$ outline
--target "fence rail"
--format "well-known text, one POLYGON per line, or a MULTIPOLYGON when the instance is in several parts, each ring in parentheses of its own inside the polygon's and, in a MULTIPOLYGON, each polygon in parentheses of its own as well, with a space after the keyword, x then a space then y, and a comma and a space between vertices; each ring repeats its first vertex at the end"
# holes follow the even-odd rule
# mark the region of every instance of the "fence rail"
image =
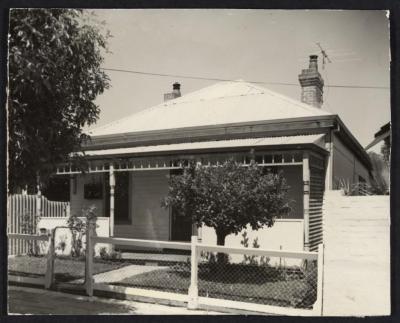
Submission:
POLYGON ((10 233, 7 235, 9 239, 18 239, 28 241, 48 241, 49 237, 46 235, 39 235, 21 234, 16 234, 10 233))
POLYGON ((231 254, 244 254, 254 256, 280 257, 294 258, 312 260, 317 260, 318 256, 317 252, 296 251, 274 250, 269 250, 254 248, 233 247, 220 246, 216 245, 196 244, 196 250, 200 251, 217 252, 228 252, 231 254))
POLYGON ((120 238, 100 237, 96 236, 91 238, 93 243, 103 243, 115 245, 133 246, 140 247, 148 247, 156 249, 160 249, 164 248, 166 249, 189 250, 191 249, 191 243, 165 241, 153 240, 136 239, 120 238))

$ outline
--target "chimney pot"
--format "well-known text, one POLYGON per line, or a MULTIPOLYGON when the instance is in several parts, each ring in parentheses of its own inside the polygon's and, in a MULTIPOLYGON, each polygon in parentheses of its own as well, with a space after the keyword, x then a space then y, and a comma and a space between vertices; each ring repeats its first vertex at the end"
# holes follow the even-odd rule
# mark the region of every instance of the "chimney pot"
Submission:
POLYGON ((309 69, 317 71, 318 69, 318 55, 310 55, 309 58, 310 59, 309 62, 309 69))
POLYGON ((164 102, 175 99, 181 96, 180 87, 181 87, 180 83, 176 82, 173 85, 173 91, 169 93, 165 93, 164 96, 164 102))

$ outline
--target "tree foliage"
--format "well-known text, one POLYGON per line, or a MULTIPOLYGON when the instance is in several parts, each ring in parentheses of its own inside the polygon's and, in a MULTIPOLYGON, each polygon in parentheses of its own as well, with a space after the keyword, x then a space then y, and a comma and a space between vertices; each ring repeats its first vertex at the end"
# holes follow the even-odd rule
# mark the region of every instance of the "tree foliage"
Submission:
POLYGON ((38 173, 44 181, 53 170, 56 164, 65 161, 69 153, 78 149, 83 141, 88 138, 82 133, 82 127, 95 123, 99 115, 99 108, 93 102, 98 94, 102 93, 109 85, 107 75, 100 69, 103 51, 107 49, 107 39, 109 35, 104 31, 102 26, 82 10, 58 9, 17 9, 10 12, 9 45, 9 86, 8 109, 9 144, 8 148, 9 158, 9 187, 11 191, 26 185, 33 187, 38 173))
POLYGON ((231 160, 217 167, 197 166, 191 165, 184 169, 183 175, 170 176, 168 196, 163 201, 162 206, 171 206, 175 212, 182 216, 189 216, 197 226, 205 225, 214 228, 216 232, 218 245, 224 245, 225 237, 230 234, 237 234, 249 225, 254 231, 264 226, 272 226, 275 219, 289 211, 286 195, 288 187, 281 173, 275 174, 269 171, 265 172, 262 168, 253 163, 247 168, 234 161, 231 160))
POLYGON ((388 167, 390 168, 390 163, 391 145, 391 137, 389 136, 384 139, 384 143, 381 148, 381 153, 383 156, 383 158, 388 167))
POLYGON ((369 152, 369 156, 372 163, 372 171, 371 188, 371 192, 374 194, 380 195, 384 194, 388 194, 389 190, 389 184, 390 170, 387 160, 388 162, 387 156, 381 155, 374 152, 369 152))

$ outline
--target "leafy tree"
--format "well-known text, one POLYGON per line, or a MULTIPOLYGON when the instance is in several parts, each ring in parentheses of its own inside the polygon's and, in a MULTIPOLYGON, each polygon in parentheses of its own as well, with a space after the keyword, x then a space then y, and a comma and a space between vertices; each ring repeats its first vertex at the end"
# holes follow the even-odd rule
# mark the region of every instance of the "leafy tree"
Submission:
POLYGON ((390 168, 390 162, 391 144, 391 137, 389 136, 384 139, 384 143, 381 148, 381 152, 383 156, 383 158, 388 167, 390 168))
POLYGON ((10 12, 9 45, 9 82, 8 115, 9 143, 8 147, 9 165, 9 189, 13 191, 26 185, 30 190, 35 187, 38 174, 44 183, 54 170, 56 164, 65 161, 70 153, 80 149, 81 143, 88 138, 82 131, 83 127, 94 123, 99 117, 99 108, 93 102, 98 94, 102 93, 109 85, 109 79, 100 67, 103 60, 102 54, 107 48, 108 32, 103 31, 103 26, 84 10, 56 9, 15 9, 10 12))
POLYGON ((164 207, 171 206, 180 216, 189 216, 197 226, 205 225, 214 228, 216 232, 218 245, 224 245, 226 236, 230 234, 237 234, 249 225, 254 231, 264 226, 272 227, 275 218, 288 212, 289 208, 286 198, 287 186, 281 173, 275 174, 265 171, 254 162, 248 167, 244 167, 232 159, 217 167, 198 166, 190 165, 184 169, 183 175, 170 176, 168 196, 161 202, 164 207))
POLYGON ((373 194, 381 195, 389 193, 389 180, 390 172, 388 162, 387 164, 388 159, 383 155, 378 154, 374 152, 369 152, 369 156, 371 160, 372 164, 372 171, 371 190, 373 194))

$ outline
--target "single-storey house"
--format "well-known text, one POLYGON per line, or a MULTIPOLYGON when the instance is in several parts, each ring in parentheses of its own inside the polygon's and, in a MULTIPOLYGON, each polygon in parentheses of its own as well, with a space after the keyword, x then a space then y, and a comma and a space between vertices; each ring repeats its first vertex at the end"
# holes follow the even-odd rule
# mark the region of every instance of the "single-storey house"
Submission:
MULTIPOLYGON (((209 165, 217 165, 232 157, 246 165, 252 156, 259 165, 282 171, 290 188, 288 198, 291 202, 292 212, 276 220, 274 226, 249 233, 251 239, 257 237, 262 248, 277 248, 297 250, 315 250, 322 241, 322 208, 324 191, 328 189, 338 189, 342 180, 350 183, 369 182, 371 163, 366 152, 337 115, 322 109, 324 82, 318 70, 318 56, 310 55, 309 68, 303 70, 299 76, 302 92, 300 102, 260 86, 239 80, 219 83, 182 96, 179 83, 173 84, 173 91, 164 95, 164 102, 124 118, 91 130, 91 141, 86 144, 85 152, 89 167, 84 174, 72 164, 60 165, 56 174, 71 176, 71 213, 80 213, 82 208, 93 204, 97 207, 98 215, 110 218, 110 235, 117 237, 160 240, 189 241, 193 232, 198 234, 203 243, 216 243, 215 233, 209 227, 195 228, 187 218, 176 216, 172 211, 161 207, 160 201, 168 193, 168 175, 179 173, 184 165, 190 160, 209 165)), ((240 245, 240 235, 227 237, 226 244, 240 245)))

